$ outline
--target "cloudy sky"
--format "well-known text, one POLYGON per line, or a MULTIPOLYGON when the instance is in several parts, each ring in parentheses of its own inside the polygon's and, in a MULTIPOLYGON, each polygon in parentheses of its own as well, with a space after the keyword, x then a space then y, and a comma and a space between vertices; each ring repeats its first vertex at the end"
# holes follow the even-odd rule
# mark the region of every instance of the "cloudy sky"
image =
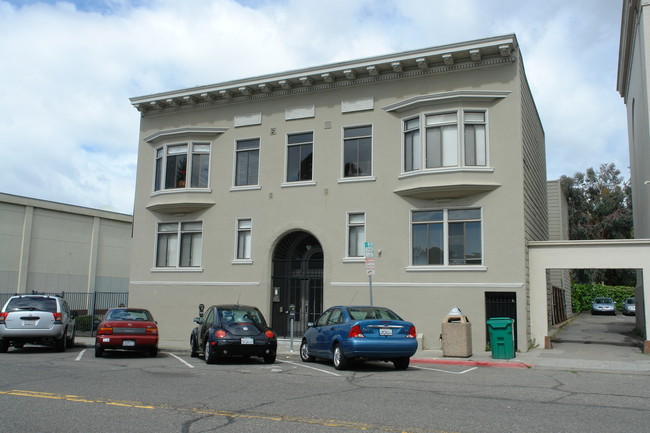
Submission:
POLYGON ((0 0, 0 147, 1 153, 0 192, 132 214, 138 139, 139 113, 129 104, 132 97, 390 53, 515 33, 523 54, 526 72, 546 133, 548 180, 612 162, 629 178, 625 105, 616 90, 616 79, 622 0, 153 0, 0 0))

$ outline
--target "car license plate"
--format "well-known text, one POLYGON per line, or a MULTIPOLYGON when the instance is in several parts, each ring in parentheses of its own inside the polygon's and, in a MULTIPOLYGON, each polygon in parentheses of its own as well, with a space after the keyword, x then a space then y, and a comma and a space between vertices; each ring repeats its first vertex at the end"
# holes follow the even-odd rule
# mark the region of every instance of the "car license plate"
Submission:
POLYGON ((127 347, 131 347, 135 346, 135 341, 133 340, 123 340, 123 346, 127 347))
POLYGON ((252 337, 242 337, 241 340, 241 344, 244 345, 250 345, 254 344, 254 341, 252 337))
POLYGON ((393 334, 393 333, 392 329, 388 328, 379 328, 379 335, 384 336, 392 336, 393 334))

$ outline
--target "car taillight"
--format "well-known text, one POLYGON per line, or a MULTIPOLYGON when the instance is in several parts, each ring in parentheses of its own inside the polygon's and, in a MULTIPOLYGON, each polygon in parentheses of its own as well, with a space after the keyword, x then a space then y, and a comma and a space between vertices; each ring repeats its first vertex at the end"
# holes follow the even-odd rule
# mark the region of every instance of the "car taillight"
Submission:
POLYGON ((158 335, 158 330, 157 328, 149 327, 146 330, 146 334, 149 335, 158 335))
POLYGON ((56 322, 62 322, 63 316, 63 314, 61 313, 55 313, 57 312, 53 313, 55 323, 56 322))
POLYGON ((266 330, 265 333, 266 337, 271 339, 274 338, 275 338, 275 336, 274 332, 270 330, 266 330))
POLYGON ((408 335, 407 334, 406 338, 417 338, 417 336, 415 326, 411 326, 409 330, 408 335))
POLYGON ((5 320, 9 313, 5 312, 4 313, 0 313, 0 323, 3 324, 5 323, 5 320))
POLYGON ((365 336, 361 331, 360 325, 357 324, 352 327, 349 332, 348 337, 351 338, 365 338, 365 336))
POLYGON ((100 335, 112 335, 113 331, 113 328, 109 327, 102 327, 97 330, 97 334, 100 335))
POLYGON ((225 330, 217 330, 215 333, 215 337, 218 338, 225 338, 227 334, 225 330))

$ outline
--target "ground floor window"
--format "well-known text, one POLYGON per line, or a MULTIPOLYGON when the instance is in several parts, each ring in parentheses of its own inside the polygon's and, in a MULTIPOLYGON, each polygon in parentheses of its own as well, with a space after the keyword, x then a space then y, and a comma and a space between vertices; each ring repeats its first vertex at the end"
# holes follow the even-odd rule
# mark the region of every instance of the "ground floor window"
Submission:
POLYGON ((201 267, 202 237, 202 222, 172 222, 170 223, 159 223, 157 231, 156 260, 156 267, 163 268, 201 267))

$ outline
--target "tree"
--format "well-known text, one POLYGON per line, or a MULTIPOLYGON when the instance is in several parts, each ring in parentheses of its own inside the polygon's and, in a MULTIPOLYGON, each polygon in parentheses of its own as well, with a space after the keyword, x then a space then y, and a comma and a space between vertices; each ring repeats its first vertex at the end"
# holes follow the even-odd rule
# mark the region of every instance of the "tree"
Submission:
MULTIPOLYGON (((626 239, 633 238, 633 229, 631 188, 629 182, 624 180, 614 163, 600 165, 598 172, 589 167, 584 174, 579 172, 572 177, 562 176, 560 182, 568 203, 569 221, 569 238, 573 240, 618 239, 626 239)), ((574 270, 572 275, 574 282, 586 284, 597 282, 603 282, 609 285, 636 285, 636 273, 631 270, 599 270, 574 270)))

